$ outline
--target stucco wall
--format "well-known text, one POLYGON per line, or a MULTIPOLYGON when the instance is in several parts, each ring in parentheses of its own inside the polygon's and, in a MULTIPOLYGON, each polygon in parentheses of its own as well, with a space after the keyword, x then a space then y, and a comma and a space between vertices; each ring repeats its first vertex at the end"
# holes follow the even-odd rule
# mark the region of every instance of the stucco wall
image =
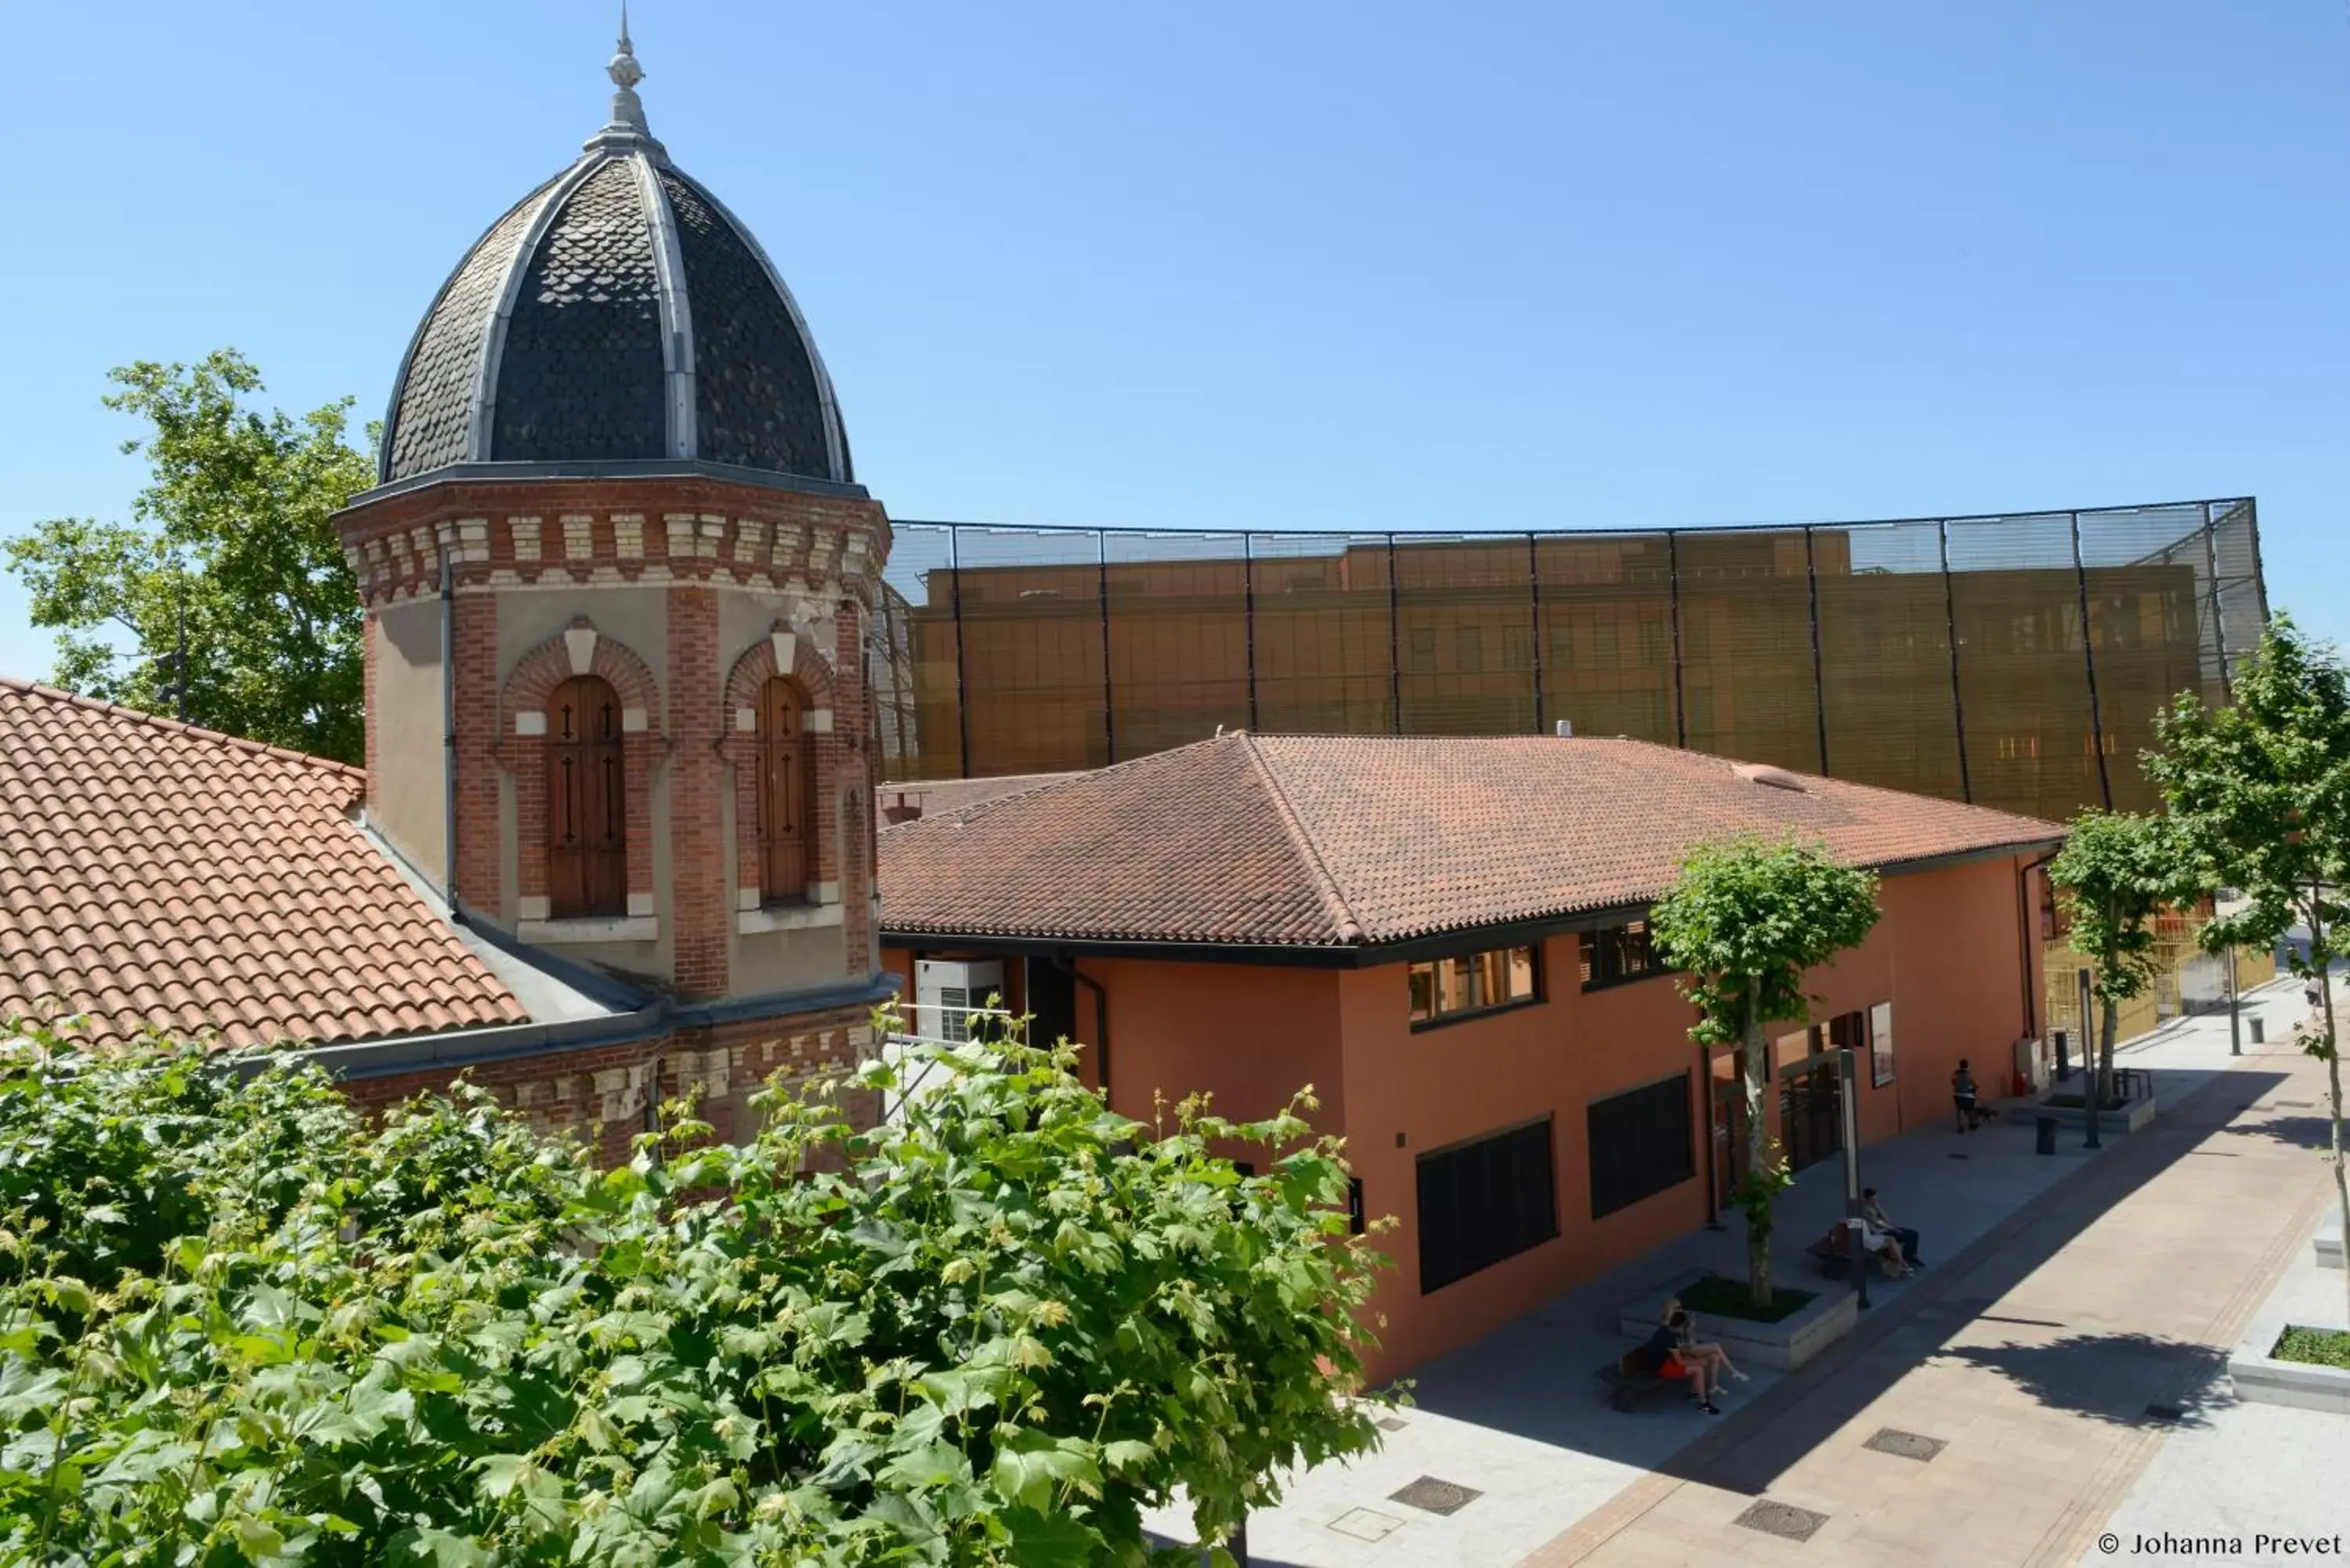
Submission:
POLYGON ((369 823, 438 888, 446 875, 446 784, 442 663, 442 607, 437 597, 389 605, 367 622, 367 635, 373 640, 372 689, 369 693, 375 744, 386 754, 370 758, 369 823))

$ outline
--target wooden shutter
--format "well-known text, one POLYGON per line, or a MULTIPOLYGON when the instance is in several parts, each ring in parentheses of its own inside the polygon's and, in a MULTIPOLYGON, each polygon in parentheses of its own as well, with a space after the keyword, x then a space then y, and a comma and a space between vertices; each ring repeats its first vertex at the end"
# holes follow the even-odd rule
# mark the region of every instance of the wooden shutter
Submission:
POLYGON ((765 682, 759 718, 761 765, 758 798, 763 900, 770 902, 798 900, 806 897, 808 882, 811 750, 806 726, 806 708, 798 691, 790 681, 776 677, 765 682))
POLYGON ((1544 1120, 1454 1147, 1419 1156, 1416 1167, 1421 1292, 1427 1293, 1558 1236, 1551 1120, 1544 1120))
POLYGON ((547 710, 548 890, 551 915, 556 919, 627 914, 626 834, 621 712, 618 698, 608 683, 591 675, 568 679, 555 691, 547 710))

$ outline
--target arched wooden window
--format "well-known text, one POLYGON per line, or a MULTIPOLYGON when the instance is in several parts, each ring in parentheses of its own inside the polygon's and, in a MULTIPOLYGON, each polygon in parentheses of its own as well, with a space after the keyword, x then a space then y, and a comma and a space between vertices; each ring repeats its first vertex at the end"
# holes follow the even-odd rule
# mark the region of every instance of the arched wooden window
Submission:
POLYGON ((548 898, 550 915, 556 919, 626 916, 628 909, 621 706, 611 685, 593 675, 568 678, 554 691, 547 708, 548 898))
POLYGON ((764 682, 759 711, 760 769, 758 800, 762 898, 769 903, 801 900, 807 895, 812 851, 809 823, 812 807, 813 750, 806 728, 806 704, 798 688, 786 679, 772 678, 764 682))

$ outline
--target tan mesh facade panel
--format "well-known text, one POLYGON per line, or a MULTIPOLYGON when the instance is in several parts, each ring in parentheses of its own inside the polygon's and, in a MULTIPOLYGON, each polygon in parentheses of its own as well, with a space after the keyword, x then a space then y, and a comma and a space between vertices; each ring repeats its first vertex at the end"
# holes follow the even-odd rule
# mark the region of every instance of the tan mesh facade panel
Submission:
POLYGON ((1674 640, 1670 544, 1664 535, 1539 536, 1534 545, 1544 720, 1546 729, 1569 721, 1577 734, 1626 736, 1669 744, 1678 743, 1679 726, 1673 674, 1674 640))
POLYGON ((1475 735, 1548 732, 1564 720, 1580 734, 1620 734, 2059 819, 2089 804, 2152 805, 2137 760, 2158 712, 2182 690, 2223 701, 2236 664, 2257 642, 2265 610, 2253 502, 2231 500, 2126 509, 1762 529, 1439 535, 1140 533, 900 523, 868 652, 886 771, 901 779, 971 777, 1095 767, 1244 726, 1269 732, 1475 735))

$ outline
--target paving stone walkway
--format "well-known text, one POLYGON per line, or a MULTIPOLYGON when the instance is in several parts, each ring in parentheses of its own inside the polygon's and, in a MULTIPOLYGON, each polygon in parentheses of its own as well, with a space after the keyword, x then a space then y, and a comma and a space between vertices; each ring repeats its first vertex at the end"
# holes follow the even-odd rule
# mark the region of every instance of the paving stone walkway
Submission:
MULTIPOLYGON (((1378 1455, 1289 1478, 1283 1503, 1251 1521, 1253 1568, 1453 1567, 1596 1561, 1635 1563, 1836 1559, 1838 1540, 1862 1541, 1844 1560, 1884 1563, 1887 1542, 1932 1536, 1953 1563, 2022 1562, 2057 1522, 2051 1515, 2032 1540, 1991 1479, 2012 1467, 2044 1490, 2059 1473, 2090 1484, 2095 1441, 2149 1431, 2142 1407, 2158 1395, 2099 1394, 2100 1367, 2111 1365, 2168 1392, 2196 1356, 2211 1314, 2129 1312, 2130 1295, 2159 1296, 2182 1266, 2208 1282, 2269 1268, 2269 1245, 2214 1209, 2201 1173, 2259 1175, 2257 1197, 2232 1181, 2224 1200, 2262 1214, 2294 1179, 2323 1182, 2323 1166, 2299 1150, 2276 1185, 2266 1168, 2282 1146, 2251 1134, 2193 1153, 2241 1104, 2271 1093, 2304 1062, 2282 1043, 2303 1010, 2298 987, 2281 981, 2246 1001, 2266 1024, 2267 1052, 2230 1062, 2225 1017, 2178 1023, 2126 1048, 2126 1064, 2150 1070, 2163 1112, 2152 1127, 2088 1152, 2068 1129, 2054 1158, 2036 1157, 2030 1126, 2006 1121, 1961 1138, 1941 1123, 1866 1149, 1863 1172, 1903 1222, 1921 1229, 1929 1268, 1911 1282, 1873 1283, 1874 1310, 1828 1362, 1789 1377, 1758 1370, 1715 1422, 1674 1401, 1627 1415, 1606 1407, 1592 1373, 1628 1345, 1615 1320, 1621 1304, 1693 1266, 1743 1273, 1743 1241, 1735 1224, 1683 1237, 1419 1371, 1417 1399, 1378 1455), (1830 1519, 1803 1547, 1728 1522, 1750 1504, 1783 1498, 1830 1519), (2041 1393, 2113 1407, 2104 1417, 2058 1407, 2057 1432, 2004 1433, 2001 1419, 2037 1408, 2041 1393), (1903 1499, 1954 1491, 1981 1525, 1972 1538, 1903 1499), (1925 1461, 1864 1447, 1882 1426, 1948 1444, 1925 1461), (2173 1203, 2220 1233, 2207 1245, 2187 1236, 2184 1264, 2157 1210, 2173 1203), (2039 1300, 2077 1274, 2110 1282, 2118 1295, 2105 1306, 2039 1300), (1423 1479, 1474 1492, 1413 1493, 1423 1479), (2002 1465, 1991 1457, 2011 1435, 2021 1444, 2002 1465), (2165 1179, 2158 1199, 2133 1206, 2137 1192, 2165 1179)), ((1776 1263, 1783 1283, 1817 1284, 1801 1250, 1842 1212, 1841 1166, 1834 1161, 1804 1173, 1783 1201, 1776 1263)), ((1170 1510, 1149 1521, 1170 1539, 1184 1538, 1181 1514, 1170 1510)), ((2121 1493, 2107 1484, 2083 1520, 2103 1521, 2121 1493)))
MULTIPOLYGON (((2307 1239, 2332 1186, 2310 1137, 2323 1069, 2297 1053, 2273 1021, 2268 1044, 2211 1064, 2199 1088, 2167 1104, 2158 1121, 2075 1171, 1863 1324, 1846 1341, 1523 1560, 1539 1567, 1757 1563, 2072 1564, 2101 1557, 2095 1542, 2168 1437, 2197 1427, 2225 1355, 2307 1239)), ((2144 1047, 2145 1063, 2191 1055, 2184 1033, 2144 1047)))

